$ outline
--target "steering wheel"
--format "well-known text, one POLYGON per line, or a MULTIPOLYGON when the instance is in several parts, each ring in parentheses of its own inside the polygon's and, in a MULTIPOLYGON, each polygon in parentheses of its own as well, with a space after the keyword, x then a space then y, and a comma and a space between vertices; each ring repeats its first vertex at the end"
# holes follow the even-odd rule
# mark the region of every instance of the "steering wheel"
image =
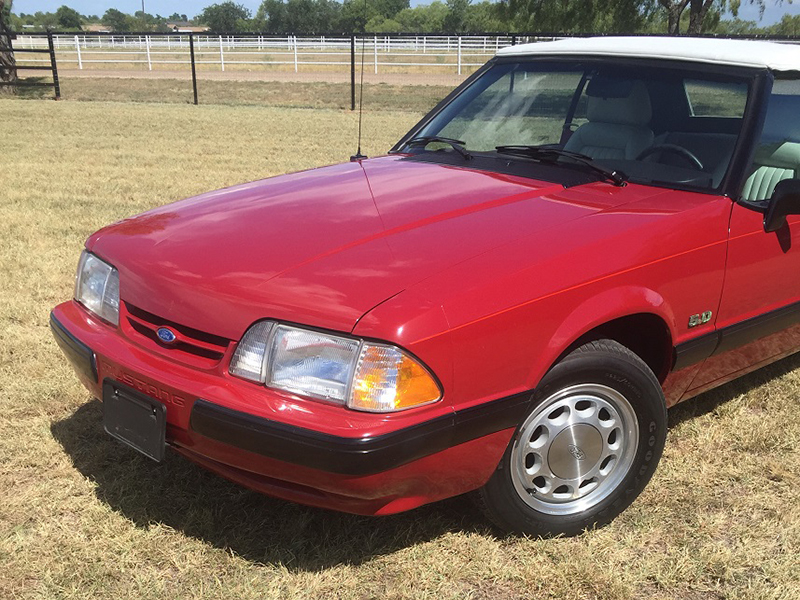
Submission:
POLYGON ((680 157, 691 163, 692 167, 698 170, 704 170, 704 166, 697 156, 689 150, 681 146, 674 144, 655 144, 644 150, 637 156, 635 160, 641 160, 653 154, 660 152, 670 153, 680 157))

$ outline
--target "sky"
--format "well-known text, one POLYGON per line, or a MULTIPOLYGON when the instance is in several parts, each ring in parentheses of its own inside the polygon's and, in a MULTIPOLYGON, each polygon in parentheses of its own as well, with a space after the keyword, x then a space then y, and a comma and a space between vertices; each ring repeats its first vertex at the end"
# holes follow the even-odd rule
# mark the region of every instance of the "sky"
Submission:
MULTIPOLYGON (((115 8, 131 14, 137 10, 141 10, 142 0, 14 0, 13 9, 15 13, 34 13, 38 11, 53 11, 61 5, 66 4, 84 14, 102 15, 108 8, 115 8)), ((222 0, 208 0, 199 2, 186 0, 145 0, 145 8, 148 13, 168 16, 174 13, 187 14, 190 18, 201 11, 207 5, 222 0)), ((778 4, 776 0, 766 0, 767 7, 760 25, 768 25, 779 21, 784 14, 800 15, 800 2, 778 4)), ((743 0, 739 15, 741 19, 759 21, 758 9, 752 5, 746 4, 747 0, 743 0)), ((255 12, 261 3, 261 0, 235 0, 255 12)), ((411 0, 411 5, 427 4, 430 0, 411 0)))

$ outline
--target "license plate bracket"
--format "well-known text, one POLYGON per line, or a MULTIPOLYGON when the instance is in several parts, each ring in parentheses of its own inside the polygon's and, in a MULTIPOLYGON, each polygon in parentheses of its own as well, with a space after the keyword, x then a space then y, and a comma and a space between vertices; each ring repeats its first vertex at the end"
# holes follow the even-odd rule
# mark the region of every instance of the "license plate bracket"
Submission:
POLYGON ((106 432, 113 437, 157 462, 161 462, 165 456, 166 406, 156 400, 109 380, 104 380, 103 385, 103 425, 106 432))

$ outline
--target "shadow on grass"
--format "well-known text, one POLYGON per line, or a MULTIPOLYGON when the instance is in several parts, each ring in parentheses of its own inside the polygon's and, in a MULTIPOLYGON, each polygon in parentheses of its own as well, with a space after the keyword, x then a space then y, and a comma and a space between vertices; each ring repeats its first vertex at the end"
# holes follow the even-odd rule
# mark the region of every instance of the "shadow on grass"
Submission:
POLYGON ((22 99, 54 99, 54 88, 52 85, 44 86, 39 84, 52 84, 53 80, 50 76, 44 77, 38 77, 22 76, 18 81, 18 85, 11 90, 13 88, 5 88, 5 92, 0 91, 0 98, 9 99, 13 98, 22 99))
POLYGON ((492 534, 490 526, 468 498, 460 497, 420 508, 411 512, 389 517, 362 517, 308 507, 271 498, 248 490, 214 475, 169 451, 163 463, 157 464, 111 439, 102 429, 102 407, 100 401, 92 400, 67 418, 51 425, 52 434, 71 458, 78 471, 95 483, 97 497, 140 527, 145 528, 154 523, 162 524, 258 563, 280 564, 293 571, 315 571, 341 564, 355 564, 436 538, 451 531, 475 531, 492 534))
MULTIPOLYGON (((267 497, 226 481, 170 452, 162 464, 157 464, 114 441, 102 430, 101 402, 93 399, 67 418, 51 425, 52 435, 63 447, 80 473, 95 482, 97 497, 140 527, 145 528, 155 523, 162 524, 258 563, 280 564, 292 571, 315 571, 342 564, 355 564, 436 538, 448 532, 475 532, 492 535, 497 534, 468 498, 460 497, 430 505, 396 516, 375 518, 355 516, 303 506, 267 497)), ((714 411, 724 403, 800 367, 800 353, 669 409, 669 427, 714 411)))
POLYGON ((753 372, 724 385, 688 400, 670 409, 668 413, 668 422, 670 429, 686 421, 715 411, 719 406, 764 384, 800 368, 800 352, 753 372))

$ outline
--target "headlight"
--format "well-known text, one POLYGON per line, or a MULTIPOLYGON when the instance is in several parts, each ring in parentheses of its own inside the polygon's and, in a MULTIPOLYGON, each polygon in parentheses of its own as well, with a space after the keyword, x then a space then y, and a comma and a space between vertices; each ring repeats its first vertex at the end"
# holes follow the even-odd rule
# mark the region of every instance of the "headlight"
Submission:
POLYGON ((246 333, 233 356, 230 369, 232 375, 264 384, 268 387, 344 404, 353 409, 376 412, 388 412, 401 410, 437 401, 441 398, 441 391, 436 381, 426 368, 402 350, 394 346, 363 341, 355 338, 327 334, 268 321, 262 321, 252 326, 246 333))
POLYGON ((91 253, 84 251, 81 256, 76 277, 75 300, 104 320, 115 325, 119 325, 119 279, 117 270, 91 253))

